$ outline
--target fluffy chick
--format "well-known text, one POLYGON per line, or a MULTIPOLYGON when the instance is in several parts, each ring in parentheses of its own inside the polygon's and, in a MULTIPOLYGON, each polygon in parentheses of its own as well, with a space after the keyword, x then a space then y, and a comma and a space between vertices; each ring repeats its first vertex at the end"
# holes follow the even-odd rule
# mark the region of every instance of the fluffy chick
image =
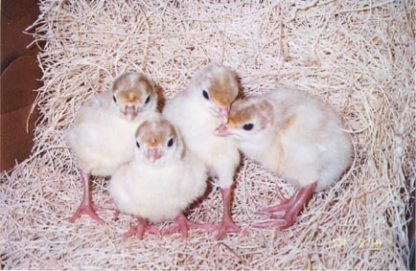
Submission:
POLYGON ((134 142, 134 133, 140 122, 142 116, 156 110, 157 96, 152 83, 144 74, 136 72, 130 72, 122 75, 115 80, 111 91, 104 92, 93 97, 84 105, 80 109, 73 124, 66 133, 67 144, 77 159, 77 164, 80 170, 83 187, 83 195, 81 204, 74 214, 70 219, 72 223, 83 214, 87 214, 99 223, 103 223, 102 219, 98 216, 92 202, 89 185, 91 175, 102 176, 109 176, 119 167, 133 158, 134 150, 131 146, 134 142))
POLYGON ((179 128, 184 138, 187 147, 199 157, 203 161, 210 171, 210 175, 217 178, 217 184, 221 189, 223 200, 223 217, 222 222, 218 229, 217 239, 221 238, 228 232, 240 232, 239 227, 233 222, 231 213, 232 199, 232 187, 235 171, 240 161, 240 157, 237 142, 232 138, 218 137, 215 133, 215 129, 222 123, 227 121, 231 103, 238 97, 239 86, 236 74, 226 67, 214 64, 210 64, 199 71, 194 75, 187 89, 179 94, 167 103, 164 110, 164 115, 179 128))
POLYGON ((311 198, 314 192, 323 190, 339 179, 343 172, 350 166, 352 159, 352 145, 349 137, 343 130, 342 124, 336 113, 318 99, 298 90, 286 88, 280 88, 261 96, 237 100, 232 106, 228 123, 219 127, 217 131, 219 135, 235 138, 239 141, 241 151, 247 156, 263 165, 272 172, 280 175, 298 188, 296 192, 291 198, 287 199, 277 190, 281 203, 266 209, 262 213, 271 214, 273 219, 255 225, 259 227, 268 227, 272 226, 284 229, 295 223, 296 217, 311 198))
POLYGON ((187 221, 182 212, 194 201, 203 194, 206 188, 207 170, 201 160, 185 149, 181 136, 175 127, 159 114, 154 114, 143 122, 136 131, 136 142, 135 159, 115 172, 111 179, 109 188, 110 194, 120 211, 134 215, 139 217, 139 223, 137 227, 130 230, 125 236, 138 235, 140 239, 149 227, 147 220, 154 223, 176 218, 177 227, 169 229, 169 233, 180 231, 183 237, 187 237, 188 227, 195 226, 187 221))

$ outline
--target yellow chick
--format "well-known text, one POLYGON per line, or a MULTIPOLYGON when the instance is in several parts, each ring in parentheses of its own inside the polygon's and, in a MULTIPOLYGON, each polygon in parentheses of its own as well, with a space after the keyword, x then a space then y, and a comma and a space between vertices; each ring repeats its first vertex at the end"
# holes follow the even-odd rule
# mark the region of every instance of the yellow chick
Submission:
POLYGON ((108 176, 113 174, 115 170, 132 159, 134 155, 134 149, 130 147, 134 142, 134 134, 143 116, 150 112, 156 111, 157 95, 151 80, 141 73, 135 72, 129 72, 122 75, 115 80, 111 91, 104 92, 93 97, 84 105, 80 109, 73 124, 66 132, 65 138, 68 146, 77 159, 77 164, 80 170, 81 179, 83 186, 83 195, 81 204, 69 221, 73 222, 85 213, 100 224, 104 221, 98 216, 92 202, 90 188, 90 176, 108 176))
POLYGON ((240 156, 237 143, 233 138, 218 137, 215 133, 215 129, 222 123, 227 121, 231 103, 237 98, 239 90, 239 85, 237 77, 235 73, 226 67, 213 64, 209 64, 194 75, 187 89, 179 94, 167 103, 164 110, 164 114, 173 124, 179 128, 184 138, 186 146, 203 161, 209 170, 211 177, 217 177, 217 184, 221 190, 223 201, 223 216, 222 223, 218 227, 217 239, 221 238, 228 232, 240 232, 240 228, 234 223, 231 213, 232 199, 232 186, 236 169, 240 161, 240 156))
POLYGON ((188 234, 188 228, 193 228, 197 225, 189 222, 183 214, 184 210, 194 201, 203 194, 206 188, 207 170, 203 163, 194 155, 185 148, 180 134, 175 127, 159 114, 154 114, 146 119, 139 127, 136 132, 135 157, 129 164, 125 165, 115 172, 111 179, 109 191, 117 207, 123 212, 134 215, 139 217, 138 225, 125 234, 125 238, 136 234, 141 240, 145 232, 149 230, 153 233, 158 232, 156 228, 149 225, 148 221, 155 223, 176 218, 176 225, 166 231, 170 233, 178 231, 182 233, 182 237, 186 238, 188 234))
POLYGON ((260 96, 237 100, 232 106, 228 123, 218 127, 217 134, 230 138, 234 138, 239 141, 240 149, 245 155, 261 164, 272 172, 280 175, 298 188, 295 194, 287 200, 277 188, 278 195, 281 200, 280 204, 265 209, 262 213, 271 214, 273 219, 265 222, 254 224, 258 227, 276 227, 280 229, 284 229, 295 223, 297 216, 316 191, 321 191, 340 179, 344 171, 350 166, 352 159, 352 146, 350 138, 344 131, 340 119, 335 112, 316 98, 298 90, 286 88, 280 88, 260 96))

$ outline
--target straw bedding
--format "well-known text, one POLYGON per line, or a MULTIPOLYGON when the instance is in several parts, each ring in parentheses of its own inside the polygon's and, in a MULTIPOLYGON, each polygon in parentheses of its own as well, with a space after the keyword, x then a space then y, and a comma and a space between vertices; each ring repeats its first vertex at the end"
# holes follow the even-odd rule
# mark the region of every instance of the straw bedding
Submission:
MULTIPOLYGON (((1 173, 0 201, 1 231, 1 260, 3 268, 45 268, 232 269, 280 269, 329 268, 380 269, 405 268, 408 252, 408 221, 412 211, 409 207, 414 193, 416 129, 414 124, 416 107, 414 85, 414 1, 375 0, 371 1, 352 0, 260 1, 249 2, 237 1, 95 1, 76 0, 57 1, 40 1, 41 16, 28 30, 36 42, 45 42, 38 59, 43 72, 43 87, 38 90, 37 105, 43 115, 38 121, 33 155, 10 172, 1 173), (355 145, 355 159, 351 168, 339 182, 328 190, 316 194, 295 225, 283 232, 250 229, 250 222, 261 218, 253 212, 277 200, 273 191, 276 183, 288 195, 294 189, 284 181, 272 175, 253 162, 244 159, 236 177, 236 189, 233 212, 236 222, 246 230, 246 234, 229 236, 221 241, 215 241, 213 235, 192 232, 185 242, 178 235, 162 238, 148 236, 142 241, 135 239, 123 240, 122 235, 134 221, 130 216, 121 216, 117 221, 109 210, 100 213, 107 223, 101 227, 86 217, 72 224, 66 220, 78 206, 81 194, 81 185, 76 167, 63 140, 63 133, 73 120, 80 105, 93 94, 110 88, 114 77, 128 70, 143 70, 159 85, 167 100, 185 88, 195 70, 210 62, 223 63, 239 72, 246 96, 261 92, 281 83, 294 86, 320 97, 341 115, 355 145)), ((207 199, 189 213, 191 219, 201 222, 219 221, 222 212, 219 194, 215 187, 207 199)), ((97 205, 106 206, 108 180, 96 177, 93 193, 97 205)))

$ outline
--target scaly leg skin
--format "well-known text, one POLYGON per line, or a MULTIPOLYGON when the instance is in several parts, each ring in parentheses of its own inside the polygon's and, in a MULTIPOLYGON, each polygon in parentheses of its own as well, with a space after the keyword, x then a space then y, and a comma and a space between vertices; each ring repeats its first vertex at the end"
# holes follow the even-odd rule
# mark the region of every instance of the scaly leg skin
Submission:
POLYGON ((74 222, 84 214, 88 215, 89 216, 99 224, 104 224, 104 221, 98 216, 94 207, 92 203, 90 189, 90 174, 87 174, 82 171, 80 173, 83 186, 83 196, 82 201, 80 205, 74 214, 69 220, 69 222, 73 223, 74 222))
POLYGON ((232 191, 231 187, 227 188, 222 188, 221 191, 222 196, 223 200, 223 217, 222 222, 220 226, 218 226, 218 233, 216 237, 217 241, 223 238, 226 234, 231 232, 240 233, 241 229, 235 224, 232 218, 231 210, 232 204, 232 191))
POLYGON ((297 190, 295 194, 289 199, 285 198, 278 188, 276 188, 279 197, 281 202, 280 204, 272 206, 263 210, 258 213, 265 213, 270 214, 272 219, 266 221, 260 222, 253 224, 254 227, 259 228, 266 228, 275 227, 279 230, 283 230, 291 226, 296 222, 296 218, 303 208, 309 201, 312 197, 317 185, 317 181, 307 186, 301 188, 297 190))
POLYGON ((191 229, 195 229, 200 231, 211 232, 215 231, 218 228, 214 225, 208 224, 199 224, 191 222, 181 213, 176 217, 175 221, 175 225, 172 226, 163 231, 162 235, 169 235, 180 232, 182 237, 182 239, 186 239, 188 236, 188 230, 191 229))
POLYGON ((145 232, 148 232, 150 234, 154 234, 160 237, 161 236, 161 232, 160 231, 157 227, 150 225, 149 224, 147 220, 142 218, 137 219, 139 220, 137 225, 130 228, 127 232, 123 234, 123 238, 127 238, 131 237, 136 236, 141 240, 143 239, 145 232))

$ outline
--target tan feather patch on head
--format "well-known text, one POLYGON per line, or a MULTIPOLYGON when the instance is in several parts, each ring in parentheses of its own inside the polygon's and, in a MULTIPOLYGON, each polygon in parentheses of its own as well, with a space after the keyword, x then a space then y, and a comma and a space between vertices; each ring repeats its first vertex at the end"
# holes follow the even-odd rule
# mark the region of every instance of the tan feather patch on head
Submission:
POLYGON ((141 92, 140 92, 135 89, 127 89, 129 90, 124 90, 119 93, 118 97, 117 97, 120 102, 124 104, 136 103, 141 100, 142 96, 143 96, 141 92))
POLYGON ((214 103, 221 107, 229 107, 231 103, 235 100, 238 94, 238 83, 236 75, 233 71, 224 69, 224 71, 218 76, 211 80, 211 84, 209 88, 209 93, 211 98, 214 103))
POLYGON ((232 105, 229 118, 228 125, 231 128, 238 128, 242 125, 246 123, 255 119, 259 120, 261 125, 264 125, 266 121, 272 121, 273 115, 273 108, 271 104, 266 100, 261 100, 253 102, 249 99, 239 99, 232 105))
POLYGON ((231 109, 230 115, 228 121, 228 126, 232 128, 235 128, 246 122, 250 120, 252 116, 254 108, 254 105, 253 105, 240 109, 242 110, 233 110, 233 106, 231 109))
POLYGON ((155 121, 146 121, 141 124, 137 130, 136 134, 136 138, 143 144, 147 145, 149 147, 156 147, 162 145, 171 138, 177 138, 176 132, 174 128, 167 120, 162 119, 155 121))
POLYGON ((115 81, 113 85, 113 91, 116 95, 118 100, 123 104, 137 104, 141 102, 149 96, 155 93, 154 87, 151 81, 143 74, 135 72, 128 72, 118 77, 115 81))

